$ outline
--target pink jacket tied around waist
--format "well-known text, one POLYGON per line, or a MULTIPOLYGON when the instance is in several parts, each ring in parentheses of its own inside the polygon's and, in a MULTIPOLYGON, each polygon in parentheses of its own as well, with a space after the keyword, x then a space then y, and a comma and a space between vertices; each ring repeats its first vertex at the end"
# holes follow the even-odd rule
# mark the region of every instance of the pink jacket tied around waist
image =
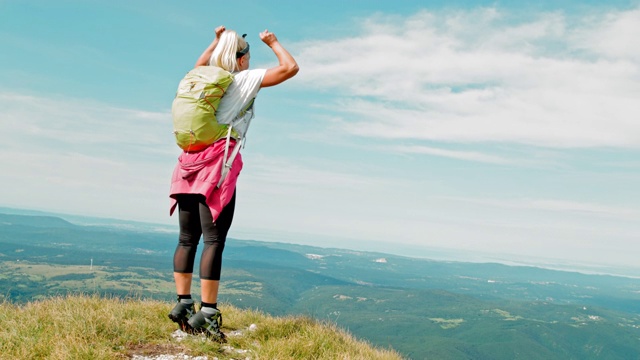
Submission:
MULTIPOLYGON (((216 188, 221 176, 226 140, 220 140, 200 152, 190 153, 184 152, 178 157, 178 162, 173 172, 170 193, 171 202, 170 207, 170 216, 174 212, 177 205, 176 194, 200 194, 204 196, 213 216, 214 223, 221 211, 230 201, 234 193, 238 177, 243 165, 241 154, 237 155, 229 172, 219 188, 216 188)), ((230 153, 236 145, 235 141, 231 140, 229 151, 230 153)))

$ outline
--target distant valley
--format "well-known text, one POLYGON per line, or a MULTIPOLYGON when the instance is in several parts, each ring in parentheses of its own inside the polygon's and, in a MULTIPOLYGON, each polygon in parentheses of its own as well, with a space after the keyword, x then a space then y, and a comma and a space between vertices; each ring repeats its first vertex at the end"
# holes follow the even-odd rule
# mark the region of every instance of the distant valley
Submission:
MULTIPOLYGON (((409 258, 379 253, 320 248, 293 244, 229 239, 225 253, 221 299, 240 307, 256 308, 274 315, 303 314, 325 321, 334 322, 378 346, 391 346, 412 359, 636 359, 640 358, 640 279, 602 275, 589 275, 530 267, 483 263, 448 262, 409 258)), ((132 297, 150 297, 172 301, 174 297, 171 262, 176 234, 131 226, 115 226, 111 224, 79 226, 55 216, 38 216, 0 213, 0 296, 12 302, 24 302, 48 296, 71 293, 95 293, 107 296, 132 297)))

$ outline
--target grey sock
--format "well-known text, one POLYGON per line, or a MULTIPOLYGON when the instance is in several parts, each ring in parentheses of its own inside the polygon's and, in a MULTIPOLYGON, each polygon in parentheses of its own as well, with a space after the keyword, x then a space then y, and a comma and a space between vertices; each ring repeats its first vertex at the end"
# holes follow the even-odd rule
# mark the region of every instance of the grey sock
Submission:
POLYGON ((211 307, 203 307, 199 310, 203 313, 207 315, 212 315, 219 311, 218 309, 211 307))

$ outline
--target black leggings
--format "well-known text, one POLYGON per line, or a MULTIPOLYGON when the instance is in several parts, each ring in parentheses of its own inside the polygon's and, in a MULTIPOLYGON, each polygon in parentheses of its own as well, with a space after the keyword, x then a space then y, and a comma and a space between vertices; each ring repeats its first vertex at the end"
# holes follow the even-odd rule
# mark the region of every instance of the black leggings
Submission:
POLYGON ((222 210, 215 223, 204 196, 197 194, 181 194, 177 196, 179 211, 179 220, 180 232, 178 244, 174 254, 174 272, 181 273, 193 273, 194 263, 200 236, 203 235, 204 246, 200 261, 200 278, 207 280, 220 280, 222 256, 228 231, 231 225, 234 213, 236 196, 234 191, 232 199, 222 210))

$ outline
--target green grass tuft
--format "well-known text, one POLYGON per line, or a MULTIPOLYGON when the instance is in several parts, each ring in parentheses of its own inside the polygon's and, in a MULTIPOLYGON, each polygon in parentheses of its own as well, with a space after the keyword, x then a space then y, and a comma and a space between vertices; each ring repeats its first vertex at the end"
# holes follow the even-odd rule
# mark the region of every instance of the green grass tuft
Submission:
POLYGON ((222 359, 244 358, 259 359, 401 359, 400 355, 392 350, 377 349, 365 342, 358 340, 333 324, 322 323, 307 317, 292 317, 276 318, 251 310, 241 310, 229 305, 222 305, 223 321, 223 331, 229 335, 228 343, 223 345, 195 336, 179 341, 170 336, 178 327, 166 317, 173 304, 159 301, 139 299, 129 300, 82 295, 69 295, 49 298, 24 304, 0 303, 0 359, 127 359, 137 355, 154 356, 164 354, 184 354, 222 359), (257 325, 256 331, 248 331, 251 324, 257 325))

